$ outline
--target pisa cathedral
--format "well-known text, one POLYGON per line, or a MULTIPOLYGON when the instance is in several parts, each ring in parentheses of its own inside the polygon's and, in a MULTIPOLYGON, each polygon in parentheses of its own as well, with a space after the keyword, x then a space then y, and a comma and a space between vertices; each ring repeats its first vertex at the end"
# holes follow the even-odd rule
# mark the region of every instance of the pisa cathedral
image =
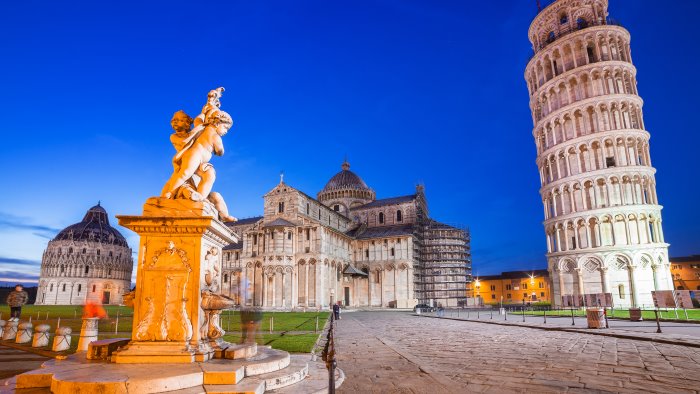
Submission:
POLYGON ((42 257, 41 269, 37 297, 35 305, 82 305, 89 301, 117 305, 122 302, 122 295, 130 290, 130 286, 133 266, 132 252, 122 234, 110 225, 106 210, 98 204, 87 211, 82 221, 67 227, 61 231, 50 241, 42 257))
POLYGON ((466 300, 466 283, 471 280, 470 240, 468 231, 441 223, 430 218, 423 187, 418 185, 414 194, 377 200, 374 191, 344 162, 341 169, 314 198, 282 181, 264 196, 263 215, 227 224, 240 236, 241 242, 224 248, 223 258, 222 293, 238 300, 240 304, 260 306, 266 309, 325 308, 339 301, 348 307, 411 308, 419 302, 455 306, 466 300), (254 288, 252 296, 242 296, 241 285, 247 282, 254 288))
POLYGON ((607 18, 608 0, 558 0, 542 10, 534 19, 528 33, 534 52, 525 72, 534 126, 533 133, 537 150, 537 162, 541 183, 541 195, 544 208, 548 266, 553 283, 555 305, 560 305, 562 295, 577 295, 591 293, 612 293, 614 306, 632 306, 653 305, 651 290, 673 290, 667 249, 662 230, 661 210, 656 193, 655 170, 652 166, 649 149, 650 134, 645 128, 642 113, 643 101, 637 91, 636 69, 632 62, 629 31, 607 18))

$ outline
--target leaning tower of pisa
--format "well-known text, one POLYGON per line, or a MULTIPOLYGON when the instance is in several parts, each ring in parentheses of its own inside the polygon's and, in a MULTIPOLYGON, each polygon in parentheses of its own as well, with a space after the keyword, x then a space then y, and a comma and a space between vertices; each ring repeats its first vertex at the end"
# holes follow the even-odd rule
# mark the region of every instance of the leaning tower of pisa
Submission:
POLYGON ((637 90, 636 71, 630 53, 630 32, 607 17, 608 0, 557 0, 539 12, 527 32, 535 53, 526 66, 525 77, 529 91, 539 172, 544 210, 548 266, 553 283, 555 305, 562 305, 561 296, 611 292, 615 306, 648 306, 652 304, 651 291, 673 289, 667 250, 661 226, 661 210, 656 193, 655 171, 650 160, 649 145, 650 133, 645 129, 642 113, 643 101, 637 90))

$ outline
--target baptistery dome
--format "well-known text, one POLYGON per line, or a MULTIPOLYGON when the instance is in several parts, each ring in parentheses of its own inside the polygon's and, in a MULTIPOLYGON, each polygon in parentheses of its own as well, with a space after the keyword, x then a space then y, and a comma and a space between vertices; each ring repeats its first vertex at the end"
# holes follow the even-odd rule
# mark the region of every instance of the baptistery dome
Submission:
POLYGON ((334 175, 317 195, 319 201, 325 205, 337 211, 347 215, 350 209, 359 206, 363 205, 375 200, 375 192, 356 174, 350 170, 350 164, 345 160, 341 166, 341 171, 334 175))
POLYGON ((63 229, 50 241, 42 257, 41 272, 36 304, 51 305, 81 305, 88 301, 100 302, 104 304, 121 304, 122 295, 130 290, 133 265, 132 252, 122 234, 110 225, 107 212, 99 203, 87 211, 82 220, 63 229))

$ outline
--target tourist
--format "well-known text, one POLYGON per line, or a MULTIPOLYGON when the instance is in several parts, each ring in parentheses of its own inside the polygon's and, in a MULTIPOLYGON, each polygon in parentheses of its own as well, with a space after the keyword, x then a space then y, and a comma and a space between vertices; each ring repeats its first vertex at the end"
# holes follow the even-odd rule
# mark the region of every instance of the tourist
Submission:
POLYGON ((256 342, 256 337, 258 333, 258 329, 262 320, 262 312, 261 308, 255 306, 255 293, 259 294, 248 279, 243 277, 240 287, 240 295, 239 300, 241 307, 240 313, 241 321, 241 339, 240 343, 247 344, 251 344, 256 342), (252 306, 247 306, 249 299, 252 306))
POLYGON ((15 290, 10 293, 7 298, 7 303, 10 307, 11 311, 11 318, 14 319, 19 320, 21 314, 21 310, 22 306, 28 302, 28 293, 23 290, 23 286, 19 284, 15 285, 15 290))
POLYGON ((340 312, 341 308, 339 302, 332 305, 334 306, 332 307, 334 315, 335 320, 341 319, 340 318, 340 312))

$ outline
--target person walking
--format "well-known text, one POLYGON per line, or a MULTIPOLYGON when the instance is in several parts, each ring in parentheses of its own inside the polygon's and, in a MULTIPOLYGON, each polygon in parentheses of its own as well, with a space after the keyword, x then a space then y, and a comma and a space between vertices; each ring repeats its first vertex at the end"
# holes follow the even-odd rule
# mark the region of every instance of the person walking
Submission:
POLYGON ((27 292, 23 290, 23 285, 17 284, 14 291, 10 292, 7 298, 6 303, 10 306, 11 312, 11 318, 19 320, 21 314, 21 310, 22 306, 28 302, 29 297, 27 292))
POLYGON ((338 320, 340 317, 340 308, 341 310, 339 303, 335 303, 334 305, 333 303, 333 311, 335 320, 338 320))

